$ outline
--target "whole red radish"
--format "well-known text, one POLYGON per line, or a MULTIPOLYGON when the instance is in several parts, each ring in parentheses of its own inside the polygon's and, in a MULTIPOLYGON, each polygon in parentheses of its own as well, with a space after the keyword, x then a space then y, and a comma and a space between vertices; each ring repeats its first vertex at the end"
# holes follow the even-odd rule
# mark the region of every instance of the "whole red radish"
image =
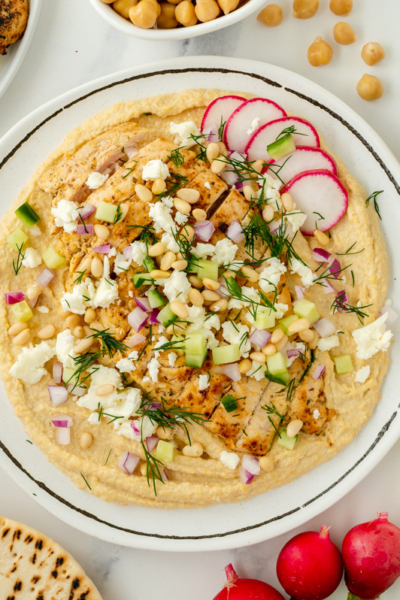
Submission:
POLYGON ((232 565, 230 563, 225 569, 227 579, 227 583, 224 588, 213 600, 284 600, 283 596, 271 586, 261 581, 252 579, 242 579, 238 577, 232 565))
POLYGON ((345 568, 345 578, 348 589, 356 596, 366 600, 373 600, 377 598, 394 583, 400 575, 400 529, 388 521, 388 513, 380 513, 378 518, 370 522, 357 525, 348 532, 343 541, 342 551, 345 568))
POLYGON ((277 565, 277 576, 285 591, 295 600, 323 600, 331 595, 336 590, 340 583, 343 571, 343 564, 340 552, 334 543, 329 539, 329 527, 323 525, 320 532, 304 532, 291 539, 283 548, 278 558, 277 565))

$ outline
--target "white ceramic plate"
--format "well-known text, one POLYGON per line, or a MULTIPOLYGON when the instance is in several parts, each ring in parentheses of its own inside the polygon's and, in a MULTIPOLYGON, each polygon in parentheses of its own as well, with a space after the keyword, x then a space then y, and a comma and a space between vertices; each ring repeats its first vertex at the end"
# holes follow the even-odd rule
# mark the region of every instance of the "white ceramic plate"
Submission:
POLYGON ((21 40, 10 46, 7 50, 7 54, 4 56, 0 55, 0 99, 14 77, 20 66, 24 58, 33 37, 40 11, 42 0, 30 0, 30 13, 26 30, 21 40))
MULTIPOLYGON (((398 412, 398 378, 394 365, 399 364, 400 348, 396 343, 391 351, 392 366, 382 388, 382 398, 370 420, 354 441, 335 458, 287 486, 266 493, 244 503, 211 507, 206 509, 167 511, 109 504, 75 487, 68 478, 51 465, 37 448, 28 444, 21 423, 14 415, 4 391, 0 388, 0 463, 15 480, 44 507, 69 524, 87 533, 118 544, 155 550, 178 551, 216 550, 253 544, 279 535, 300 525, 326 509, 342 497, 375 467, 400 436, 400 416, 398 412)), ((219 57, 184 57, 118 73, 80 87, 48 103, 21 121, 0 141, 0 188, 2 192, 1 211, 5 212, 21 188, 29 179, 34 170, 71 130, 95 114, 116 103, 199 86, 249 92, 278 102, 288 111, 308 118, 323 134, 332 150, 340 156, 369 193, 375 190, 385 190, 380 203, 383 218, 382 225, 392 257, 398 247, 398 229, 394 224, 400 222, 400 165, 376 133, 345 104, 315 84, 291 72, 260 62, 219 57)), ((393 261, 389 297, 399 298, 400 275, 399 261, 393 261)), ((398 321, 393 330, 400 330, 398 321)))

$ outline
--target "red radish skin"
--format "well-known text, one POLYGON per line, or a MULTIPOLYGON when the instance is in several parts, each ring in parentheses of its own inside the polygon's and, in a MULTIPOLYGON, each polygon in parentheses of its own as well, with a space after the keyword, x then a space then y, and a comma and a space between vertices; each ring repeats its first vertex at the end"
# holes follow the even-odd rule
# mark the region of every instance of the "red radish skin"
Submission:
POLYGON ((307 219, 301 228, 302 235, 311 236, 316 228, 315 223, 317 222, 319 230, 323 232, 332 228, 346 214, 348 203, 348 194, 343 185, 337 177, 327 170, 319 169, 321 170, 306 171, 296 176, 281 189, 280 193, 290 193, 296 205, 296 209, 302 211, 307 215, 307 219), (321 220, 317 213, 323 217, 321 220))
POLYGON ((314 532, 304 532, 291 539, 283 548, 278 558, 277 565, 277 575, 280 583, 293 600, 323 600, 333 594, 339 585, 343 574, 343 564, 340 552, 334 543, 329 539, 329 527, 322 525, 320 533, 314 532))
MULTIPOLYGON (((336 164, 333 158, 326 152, 323 149, 304 146, 298 146, 295 151, 278 161, 271 160, 269 164, 284 165, 279 171, 279 177, 285 184, 298 175, 304 172, 314 170, 327 170, 337 177, 338 172, 336 164)), ((277 178, 274 174, 273 169, 267 171, 273 178, 277 178)))
POLYGON ((249 161, 261 159, 265 161, 270 161, 271 159, 266 149, 268 145, 274 142, 281 132, 289 127, 294 126, 299 133, 293 135, 296 146, 301 146, 320 147, 320 141, 318 133, 312 125, 307 121, 298 117, 285 117, 268 123, 256 131, 250 139, 245 149, 249 161))
POLYGON ((210 103, 204 114, 201 125, 201 131, 207 135, 211 132, 215 134, 208 140, 211 142, 219 141, 218 131, 222 123, 226 123, 232 114, 239 106, 245 102, 245 98, 231 95, 233 96, 224 96, 217 99, 210 103))
POLYGON ((214 600, 284 600, 284 597, 274 588, 268 584, 258 580, 250 579, 242 579, 238 577, 232 565, 230 563, 225 569, 227 579, 227 583, 221 592, 215 596, 214 600))
POLYGON ((234 111, 228 120, 225 129, 225 142, 229 150, 233 151, 244 152, 247 145, 254 132, 251 134, 246 133, 251 129, 254 118, 258 118, 259 120, 257 129, 270 122, 286 116, 286 112, 277 104, 270 100, 262 98, 254 98, 243 103, 234 111))
POLYGON ((400 529, 388 521, 388 513, 380 513, 378 518, 370 522, 357 525, 348 532, 343 541, 342 551, 345 568, 345 579, 347 586, 351 593, 363 600, 375 600, 400 577, 400 529))

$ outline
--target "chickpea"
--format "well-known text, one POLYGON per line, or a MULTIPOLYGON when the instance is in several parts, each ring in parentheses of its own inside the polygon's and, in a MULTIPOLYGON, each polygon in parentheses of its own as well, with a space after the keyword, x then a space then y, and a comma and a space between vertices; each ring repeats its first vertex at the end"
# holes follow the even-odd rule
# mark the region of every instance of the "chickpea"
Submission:
POLYGON ((195 12, 197 17, 199 21, 203 22, 207 22, 213 20, 219 16, 220 10, 219 6, 215 0, 198 0, 195 8, 195 12))
POLYGON ((357 87, 357 91, 360 97, 366 101, 370 101, 378 99, 383 95, 384 88, 380 80, 376 77, 368 74, 364 74, 360 81, 358 82, 357 87))
POLYGON ((353 8, 353 0, 331 0, 329 5, 330 9, 335 15, 340 16, 346 15, 350 14, 353 8))
POLYGON ((175 13, 175 17, 178 22, 184 26, 187 27, 195 25, 198 21, 193 4, 188 0, 184 0, 176 6, 175 13))
POLYGON ((157 19, 157 12, 156 8, 153 3, 148 0, 142 0, 140 3, 133 7, 129 11, 129 16, 133 24, 140 28, 148 29, 152 28, 155 24, 157 19))
POLYGON ((134 7, 138 2, 138 0, 115 0, 112 5, 115 11, 119 13, 123 18, 129 19, 129 12, 130 8, 134 7))
POLYGON ((319 0, 293 0, 293 16, 298 19, 307 19, 311 18, 315 15, 318 10, 319 6, 319 0))
POLYGON ((372 66, 385 58, 385 52, 383 48, 379 43, 375 42, 371 42, 364 45, 361 54, 362 58, 367 65, 372 66))
POLYGON ((158 0, 145 0, 151 3, 155 6, 156 10, 157 18, 159 17, 161 12, 161 8, 158 2, 158 0))
MULTIPOLYGON (((174 28, 178 26, 178 22, 175 17, 175 5, 168 2, 162 2, 160 5, 161 11, 160 15, 157 19, 157 24, 158 28, 163 29, 167 29, 174 28)), ((154 184, 152 190, 154 193, 154 184)))
POLYGON ((329 64, 331 62, 333 54, 333 50, 329 44, 327 43, 319 36, 315 40, 311 45, 308 50, 308 60, 311 65, 316 67, 329 64))
POLYGON ((342 45, 348 45, 353 43, 357 40, 357 36, 354 31, 352 27, 347 23, 343 22, 338 22, 334 27, 333 34, 336 42, 342 45))
POLYGON ((218 0, 218 3, 220 7, 224 13, 226 15, 233 11, 237 8, 238 5, 240 0, 218 0))
POLYGON ((111 4, 113 0, 100 0, 104 3, 107 4, 111 4))
POLYGON ((265 7, 259 14, 257 17, 257 21, 269 27, 275 27, 281 24, 282 20, 282 9, 279 5, 275 4, 270 4, 265 7))

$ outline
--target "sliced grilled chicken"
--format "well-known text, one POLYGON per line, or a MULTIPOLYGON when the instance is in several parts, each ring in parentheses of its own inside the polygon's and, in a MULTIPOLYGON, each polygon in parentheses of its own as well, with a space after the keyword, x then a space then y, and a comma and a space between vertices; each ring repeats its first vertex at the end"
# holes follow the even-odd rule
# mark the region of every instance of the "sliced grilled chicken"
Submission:
POLYGON ((211 360, 207 360, 201 370, 197 370, 193 375, 191 379, 185 386, 182 392, 176 402, 176 405, 182 408, 187 408, 189 411, 203 415, 206 419, 210 419, 214 410, 219 403, 221 398, 229 392, 231 380, 222 373, 216 373, 212 370, 215 368, 211 360), (199 374, 209 374, 209 378, 208 387, 204 390, 199 390, 199 374))
POLYGON ((0 3, 0 54, 3 55, 7 54, 7 48, 12 44, 19 40, 23 35, 26 28, 29 15, 29 7, 28 0, 2 0, 0 3))
POLYGON ((326 406, 326 401, 324 391, 325 384, 323 377, 315 381, 309 374, 295 390, 291 404, 287 416, 287 421, 298 419, 304 423, 302 430, 306 433, 311 434, 319 432, 325 423, 329 418, 329 411, 326 406))

